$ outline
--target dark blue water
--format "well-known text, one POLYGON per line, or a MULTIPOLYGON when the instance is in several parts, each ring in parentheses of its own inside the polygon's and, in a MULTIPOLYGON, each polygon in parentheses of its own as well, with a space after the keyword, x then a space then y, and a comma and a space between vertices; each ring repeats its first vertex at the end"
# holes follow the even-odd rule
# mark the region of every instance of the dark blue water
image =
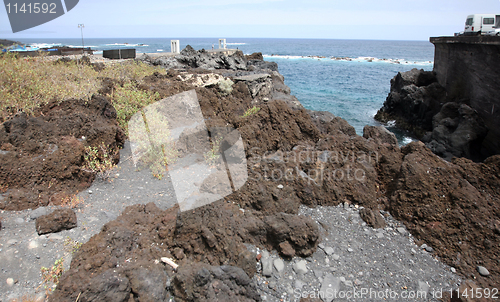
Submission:
MULTIPOLYGON (((362 134, 362 130, 365 125, 376 125, 373 116, 382 105, 390 90, 390 80, 399 72, 407 71, 413 68, 432 70, 433 64, 434 48, 431 43, 424 41, 391 41, 345 40, 297 39, 228 39, 228 48, 237 48, 248 54, 255 52, 262 52, 266 60, 278 62, 280 73, 284 75, 286 84, 291 88, 292 92, 301 102, 308 109, 329 111, 345 119, 354 126, 358 134, 362 134)), ((98 51, 120 48, 136 48, 138 54, 145 53, 170 52, 170 39, 130 38, 84 39, 84 45, 98 51)), ((218 49, 218 38, 180 39, 181 49, 189 44, 196 49, 211 49, 213 44, 218 49)), ((82 39, 24 39, 23 43, 44 43, 68 45, 82 47, 82 39)), ((398 133, 401 142, 408 141, 404 133, 398 133)))

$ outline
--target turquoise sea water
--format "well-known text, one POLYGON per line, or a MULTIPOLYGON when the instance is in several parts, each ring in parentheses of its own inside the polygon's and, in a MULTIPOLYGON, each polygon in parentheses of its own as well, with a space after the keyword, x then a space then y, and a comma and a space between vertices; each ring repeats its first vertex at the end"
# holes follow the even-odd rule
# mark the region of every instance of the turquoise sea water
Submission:
MULTIPOLYGON (((263 39, 233 38, 227 40, 227 48, 237 48, 248 54, 255 52, 262 52, 266 60, 278 63, 280 73, 284 75, 286 83, 294 94, 307 109, 329 111, 345 119, 354 126, 358 134, 362 134, 362 130, 365 125, 378 125, 373 117, 388 95, 390 88, 390 80, 399 72, 407 71, 413 68, 432 70, 433 66, 434 48, 430 42, 422 41, 329 40, 309 39, 263 39)), ((170 39, 135 38, 137 39, 105 38, 107 39, 84 39, 84 45, 97 51, 120 48, 136 48, 138 54, 143 53, 170 52, 170 39)), ((196 49, 211 49, 213 45, 218 48, 218 38, 180 39, 181 49, 188 45, 196 49)), ((82 39, 24 39, 22 43, 40 43, 69 45, 77 47, 82 47, 82 39)), ((405 133, 390 129, 395 132, 402 143, 411 140, 405 133)))

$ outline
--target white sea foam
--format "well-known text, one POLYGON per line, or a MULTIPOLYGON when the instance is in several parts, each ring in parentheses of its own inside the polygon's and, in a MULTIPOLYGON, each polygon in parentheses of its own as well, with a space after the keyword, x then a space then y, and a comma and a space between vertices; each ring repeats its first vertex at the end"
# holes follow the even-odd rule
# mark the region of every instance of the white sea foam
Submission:
POLYGON ((93 48, 97 48, 100 46, 90 45, 84 45, 86 46, 78 45, 64 45, 71 48, 83 48, 81 47, 89 48, 87 47, 93 48))
POLYGON ((114 43, 112 44, 104 44, 107 46, 118 46, 135 47, 145 47, 150 46, 142 43, 133 44, 127 43, 114 43))
POLYGON ((330 60, 347 62, 378 63, 400 64, 403 65, 433 65, 434 61, 418 61, 402 59, 392 59, 369 57, 365 57, 363 56, 354 58, 348 57, 335 57, 313 56, 312 55, 306 56, 299 56, 281 55, 277 55, 271 54, 273 55, 262 55, 267 58, 290 59, 299 59, 330 60))
POLYGON ((62 44, 56 43, 33 43, 29 45, 33 48, 52 48, 58 46, 62 46, 62 44))
POLYGON ((405 136, 404 138, 403 136, 402 145, 404 145, 404 146, 412 142, 416 141, 416 140, 410 137, 405 136))
POLYGON ((396 125, 396 120, 390 120, 392 121, 388 121, 387 124, 388 127, 395 127, 396 125))

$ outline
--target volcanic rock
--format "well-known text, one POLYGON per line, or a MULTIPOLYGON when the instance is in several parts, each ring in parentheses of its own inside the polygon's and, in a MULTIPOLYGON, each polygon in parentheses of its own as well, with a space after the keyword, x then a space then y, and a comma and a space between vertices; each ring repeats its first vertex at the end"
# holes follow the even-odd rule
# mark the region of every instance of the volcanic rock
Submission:
POLYGON ((379 228, 384 228, 386 225, 385 221, 378 211, 374 211, 368 208, 364 208, 359 211, 359 213, 361 217, 367 224, 376 229, 379 228))
POLYGON ((73 210, 66 208, 62 209, 58 209, 50 214, 41 216, 36 219, 36 229, 38 234, 41 235, 49 233, 55 233, 64 230, 68 230, 77 227, 77 219, 76 215, 73 210))

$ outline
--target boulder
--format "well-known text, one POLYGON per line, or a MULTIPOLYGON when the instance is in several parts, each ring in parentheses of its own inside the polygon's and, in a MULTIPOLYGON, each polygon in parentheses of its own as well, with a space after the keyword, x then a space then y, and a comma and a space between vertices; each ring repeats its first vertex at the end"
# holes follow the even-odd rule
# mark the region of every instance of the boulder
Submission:
POLYGON ((312 255, 316 250, 319 240, 319 233, 317 225, 310 217, 300 216, 282 213, 277 214, 272 216, 268 216, 263 219, 266 226, 268 242, 284 256, 293 256, 290 248, 291 246, 297 255, 306 257, 312 255))
POLYGON ((76 215, 73 210, 66 208, 56 210, 50 214, 41 216, 36 219, 36 229, 38 234, 40 235, 59 232, 63 230, 68 230, 77 227, 77 219, 76 215))

